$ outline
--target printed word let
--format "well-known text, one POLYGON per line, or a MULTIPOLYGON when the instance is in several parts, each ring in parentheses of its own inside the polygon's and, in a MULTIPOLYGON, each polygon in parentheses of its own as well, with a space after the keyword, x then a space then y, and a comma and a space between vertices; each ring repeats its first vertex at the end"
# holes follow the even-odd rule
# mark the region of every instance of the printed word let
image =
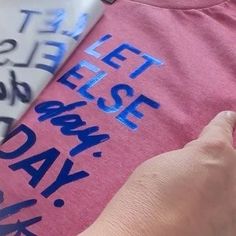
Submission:
MULTIPOLYGON (((8 66, 25 68, 26 67, 32 67, 40 69, 48 72, 54 74, 63 60, 67 49, 66 43, 59 41, 48 40, 42 41, 36 41, 32 40, 32 44, 27 46, 27 52, 25 48, 21 46, 17 40, 10 38, 0 41, 0 66, 8 66), (22 61, 17 61, 11 57, 14 56, 13 52, 19 53, 26 56, 20 60, 22 61), (35 60, 40 57, 44 63, 42 63, 35 60), (23 54, 21 50, 24 50, 23 54)), ((26 34, 30 32, 34 31, 34 33, 42 35, 43 34, 47 35, 54 34, 66 36, 76 41, 80 40, 81 36, 86 28, 88 23, 89 16, 85 13, 79 16, 74 25, 71 29, 65 29, 66 21, 66 13, 64 9, 49 9, 44 12, 32 10, 23 9, 21 11, 22 17, 22 21, 19 27, 18 32, 21 34, 26 34), (34 21, 38 18, 42 19, 42 24, 38 26, 39 28, 35 30, 35 23, 34 21)))
MULTIPOLYGON (((98 109, 106 113, 115 113, 120 112, 116 117, 117 120, 130 129, 135 130, 139 127, 137 124, 129 119, 129 116, 133 116, 138 119, 142 119, 144 115, 139 109, 140 106, 147 106, 153 109, 159 109, 160 105, 159 103, 148 97, 143 94, 136 96, 134 88, 129 85, 124 83, 113 86, 110 90, 110 94, 111 98, 109 99, 95 95, 91 91, 92 88, 99 85, 105 78, 108 79, 108 73, 92 63, 86 60, 82 60, 68 71, 57 81, 70 89, 75 91, 85 99, 91 102, 96 101, 98 109), (86 69, 94 75, 86 81, 83 85, 78 86, 76 82, 82 80, 85 76, 79 71, 82 69, 86 69), (126 108, 123 108, 124 99, 136 97, 131 102, 126 108)), ((130 73, 129 78, 134 81, 149 69, 154 66, 159 68, 163 63, 162 61, 146 53, 142 53, 139 49, 130 44, 124 43, 120 45, 105 56, 100 54, 96 49, 106 43, 113 36, 109 35, 106 35, 91 45, 85 52, 90 55, 100 60, 115 70, 121 69, 121 65, 117 61, 125 62, 128 58, 122 54, 126 51, 142 58, 145 61, 130 73)))

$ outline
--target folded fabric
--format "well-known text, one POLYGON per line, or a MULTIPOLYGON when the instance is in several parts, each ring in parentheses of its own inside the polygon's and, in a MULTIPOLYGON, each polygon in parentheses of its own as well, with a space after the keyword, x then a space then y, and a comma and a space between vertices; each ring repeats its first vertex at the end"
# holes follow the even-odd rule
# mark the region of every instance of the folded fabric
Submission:
POLYGON ((42 0, 38 1, 28 0, 0 0, 0 97, 0 141, 2 140, 14 122, 18 120, 34 100, 53 77, 62 64, 79 44, 103 14, 103 4, 98 0, 85 0, 81 1, 75 0, 42 0))

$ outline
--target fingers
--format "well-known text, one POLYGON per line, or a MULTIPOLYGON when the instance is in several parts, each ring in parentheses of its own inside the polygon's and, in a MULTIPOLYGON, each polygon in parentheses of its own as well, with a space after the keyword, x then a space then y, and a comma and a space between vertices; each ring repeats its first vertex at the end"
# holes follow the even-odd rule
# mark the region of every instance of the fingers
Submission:
POLYGON ((200 140, 209 141, 220 140, 225 142, 231 145, 233 144, 233 132, 236 125, 236 112, 229 111, 226 111, 219 113, 203 130, 199 137, 200 140))

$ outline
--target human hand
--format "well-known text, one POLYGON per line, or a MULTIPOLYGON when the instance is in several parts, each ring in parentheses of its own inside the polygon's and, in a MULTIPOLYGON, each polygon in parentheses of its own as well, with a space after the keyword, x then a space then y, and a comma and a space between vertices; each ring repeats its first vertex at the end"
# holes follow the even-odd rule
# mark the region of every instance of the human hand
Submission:
POLYGON ((236 113, 232 112, 222 112, 215 117, 204 129, 199 138, 189 143, 182 149, 162 154, 145 162, 135 170, 126 183, 115 196, 98 219, 88 230, 81 234, 81 236, 180 236, 236 236, 236 151, 233 147, 233 139, 232 135, 234 127, 236 123, 236 113))

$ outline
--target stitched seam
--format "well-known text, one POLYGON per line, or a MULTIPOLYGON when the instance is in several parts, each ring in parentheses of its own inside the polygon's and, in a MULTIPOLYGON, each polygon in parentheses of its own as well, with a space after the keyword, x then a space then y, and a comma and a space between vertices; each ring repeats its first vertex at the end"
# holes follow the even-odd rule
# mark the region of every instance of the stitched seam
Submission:
POLYGON ((158 8, 164 10, 168 10, 183 11, 200 10, 210 9, 210 8, 223 5, 227 3, 229 3, 232 1, 230 0, 226 0, 222 2, 221 3, 206 7, 192 8, 174 8, 163 7, 152 4, 145 3, 138 0, 125 0, 127 1, 135 3, 138 3, 143 5, 150 6, 156 8, 158 8))

